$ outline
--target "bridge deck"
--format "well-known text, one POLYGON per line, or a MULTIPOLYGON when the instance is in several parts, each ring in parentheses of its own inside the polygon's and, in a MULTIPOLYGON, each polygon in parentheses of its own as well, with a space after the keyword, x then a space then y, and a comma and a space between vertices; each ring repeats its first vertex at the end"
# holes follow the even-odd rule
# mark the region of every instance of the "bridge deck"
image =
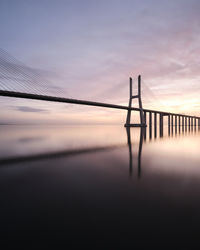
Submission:
MULTIPOLYGON (((67 103, 85 105, 94 106, 99 107, 112 108, 116 109, 129 110, 129 107, 127 106, 113 104, 97 102, 91 101, 81 100, 69 98, 58 97, 42 95, 33 94, 18 92, 10 91, 0 90, 0 96, 11 97, 29 99, 36 100, 49 101, 54 102, 67 103)), ((172 115, 177 116, 182 116, 187 117, 200 119, 200 117, 183 114, 174 113, 163 111, 154 110, 146 109, 144 107, 143 111, 145 112, 149 112, 161 114, 164 116, 172 115)), ((138 108, 132 107, 131 110, 136 111, 140 111, 140 109, 138 108)))

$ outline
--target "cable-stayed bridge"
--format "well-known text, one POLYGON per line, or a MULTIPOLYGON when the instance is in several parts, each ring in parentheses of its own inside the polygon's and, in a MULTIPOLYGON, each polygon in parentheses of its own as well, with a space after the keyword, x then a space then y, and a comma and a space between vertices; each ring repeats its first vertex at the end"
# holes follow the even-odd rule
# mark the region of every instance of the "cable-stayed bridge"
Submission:
POLYGON ((44 78, 41 82, 41 75, 35 72, 32 68, 28 67, 20 62, 2 49, 0 49, 0 96, 3 96, 15 98, 21 98, 33 100, 39 100, 44 101, 75 104, 91 106, 108 108, 126 110, 127 112, 127 117, 125 127, 147 127, 147 114, 148 116, 148 122, 149 132, 150 138, 152 135, 152 131, 154 128, 154 134, 156 138, 158 124, 159 122, 159 130, 160 136, 163 136, 164 117, 168 117, 168 128, 169 134, 173 127, 177 128, 188 129, 195 127, 200 127, 200 117, 195 116, 150 109, 143 108, 142 104, 141 91, 141 76, 138 76, 138 91, 136 95, 132 95, 132 78, 130 78, 130 91, 129 104, 128 106, 106 103, 91 101, 75 99, 73 98, 59 97, 60 93, 64 94, 63 93, 62 89, 57 88, 54 96, 46 94, 48 92, 49 88, 53 88, 55 91, 55 86, 47 84, 44 78), (140 115, 140 123, 136 124, 131 124, 131 115, 132 111, 137 111, 140 115), (132 100, 136 98, 138 101, 139 107, 132 107, 132 100))

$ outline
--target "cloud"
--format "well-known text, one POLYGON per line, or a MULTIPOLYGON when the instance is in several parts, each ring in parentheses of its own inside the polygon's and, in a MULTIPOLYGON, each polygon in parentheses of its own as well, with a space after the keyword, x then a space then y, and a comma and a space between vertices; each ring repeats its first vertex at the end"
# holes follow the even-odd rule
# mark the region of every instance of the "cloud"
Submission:
POLYGON ((18 142, 23 143, 27 143, 35 141, 40 141, 46 139, 46 137, 42 136, 37 136, 39 137, 36 136, 34 137, 24 137, 17 139, 18 142))
POLYGON ((38 108, 34 108, 26 106, 19 106, 17 107, 13 107, 17 110, 23 112, 34 112, 39 113, 43 112, 48 113, 49 111, 45 109, 38 108))

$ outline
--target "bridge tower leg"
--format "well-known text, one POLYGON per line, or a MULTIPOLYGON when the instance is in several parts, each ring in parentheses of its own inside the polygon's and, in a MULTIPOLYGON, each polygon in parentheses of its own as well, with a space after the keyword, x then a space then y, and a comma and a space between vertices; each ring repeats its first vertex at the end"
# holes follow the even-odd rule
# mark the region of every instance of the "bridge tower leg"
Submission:
POLYGON ((138 79, 138 94, 133 96, 132 93, 132 78, 130 78, 130 93, 129 102, 129 106, 127 114, 126 122, 124 126, 127 127, 146 127, 146 120, 144 114, 143 107, 142 107, 141 90, 141 77, 139 74, 138 79), (132 99, 133 99, 136 98, 138 99, 139 106, 140 118, 140 123, 138 124, 131 124, 131 117, 132 103, 132 99))

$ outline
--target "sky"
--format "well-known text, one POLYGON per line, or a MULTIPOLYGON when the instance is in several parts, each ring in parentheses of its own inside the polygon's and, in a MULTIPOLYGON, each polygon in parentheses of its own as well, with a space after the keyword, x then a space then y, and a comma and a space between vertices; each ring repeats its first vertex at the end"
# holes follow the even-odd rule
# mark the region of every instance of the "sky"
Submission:
MULTIPOLYGON (((144 107, 178 113, 192 114, 200 116, 200 32, 200 0, 195 0, 59 0, 0 0, 0 28, 1 32, 0 47, 0 61, 7 66, 5 53, 11 55, 13 65, 18 63, 29 79, 21 79, 18 74, 18 80, 0 78, 0 88, 10 88, 15 90, 28 92, 31 88, 46 94, 88 100, 127 105, 129 94, 129 77, 133 76, 134 91, 137 85, 136 78, 140 73, 142 77, 142 95, 144 107), (24 82, 23 88, 20 84, 20 80, 24 82)), ((68 104, 60 104, 1 97, 0 102, 1 107, 0 118, 0 123, 25 123, 96 124, 105 124, 125 123, 126 111, 113 110, 68 104)), ((0 77, 3 72, 0 68, 0 77)), ((137 101, 133 106, 138 106, 137 101)))

